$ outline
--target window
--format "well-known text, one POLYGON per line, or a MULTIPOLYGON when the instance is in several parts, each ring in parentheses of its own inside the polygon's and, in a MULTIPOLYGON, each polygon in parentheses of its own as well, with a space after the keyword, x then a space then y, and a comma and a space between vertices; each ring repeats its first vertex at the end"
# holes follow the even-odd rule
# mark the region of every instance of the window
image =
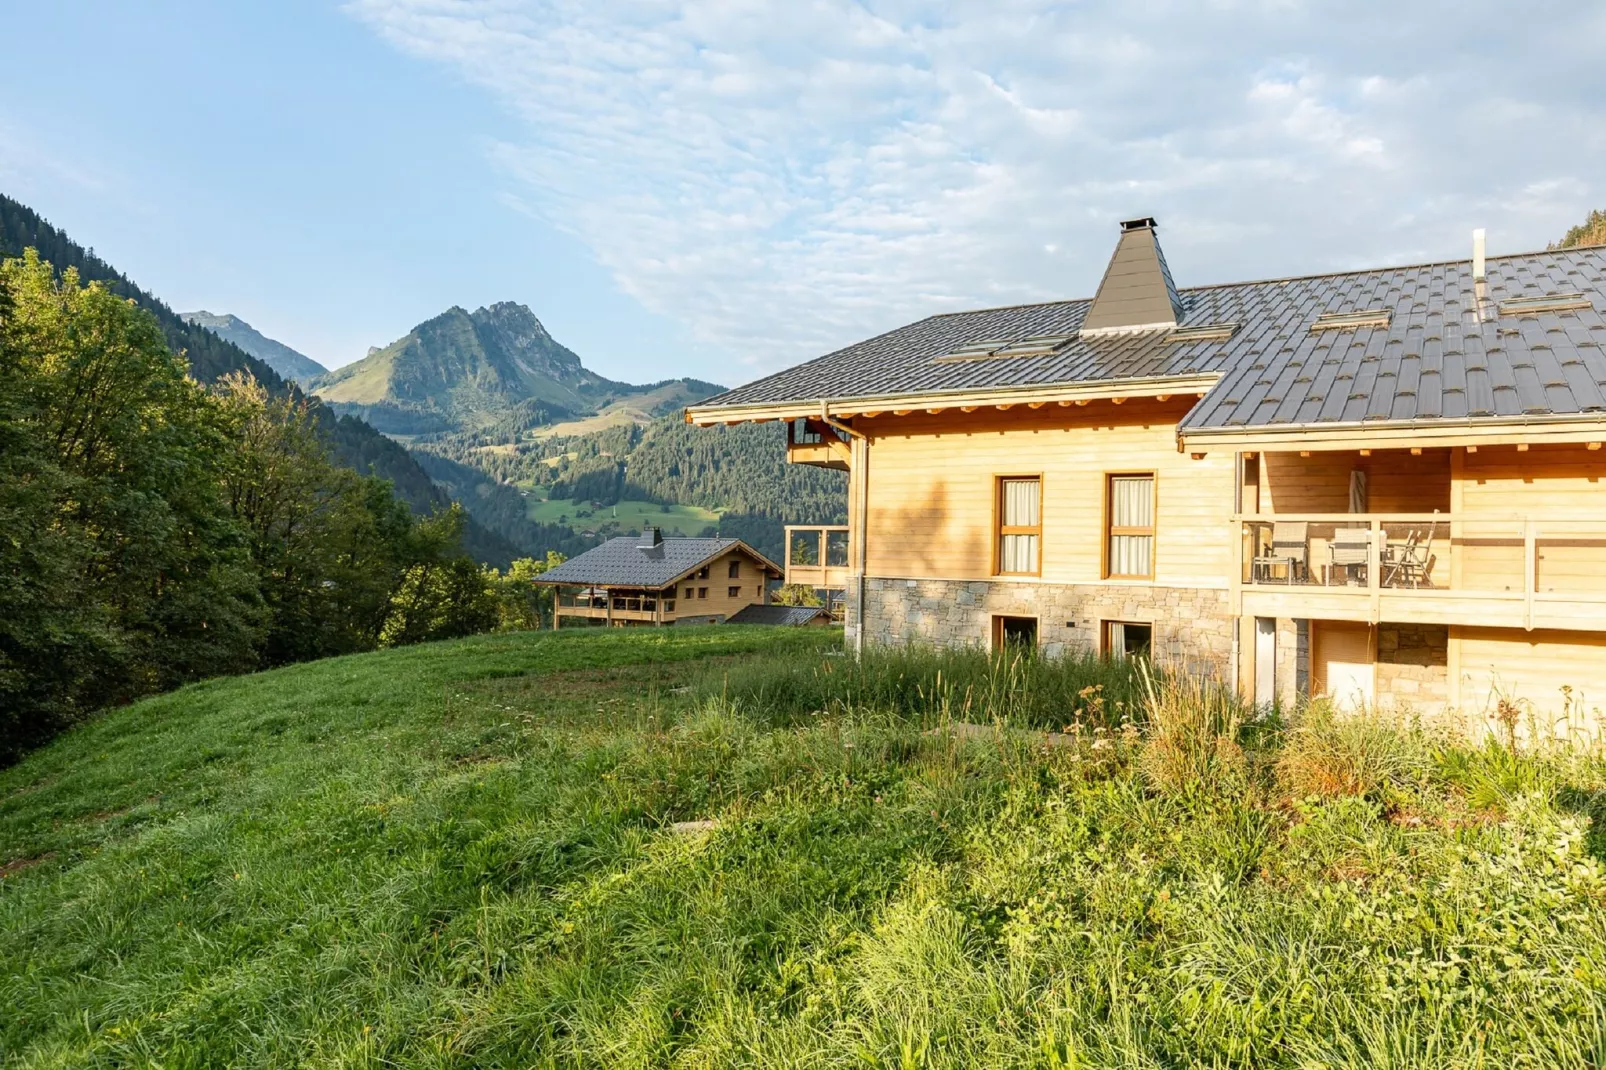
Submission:
POLYGON ((993 650, 1035 651, 1037 644, 1038 622, 1034 617, 994 616, 993 621, 993 650))
POLYGON ((1105 578, 1152 579, 1154 574, 1154 545, 1155 481, 1153 473, 1112 475, 1108 477, 1106 508, 1108 527, 1105 578))
POLYGON ((729 598, 739 598, 741 593, 741 586, 729 586, 727 594, 729 598))
POLYGON ((1041 478, 1035 477, 1006 477, 998 480, 996 512, 998 520, 998 530, 996 570, 999 574, 1040 575, 1041 509, 1041 478))
POLYGON ((741 574, 741 563, 739 559, 732 559, 729 563, 728 578, 739 578, 741 574))
POLYGON ((1149 658, 1152 639, 1152 625, 1147 623, 1106 621, 1104 625, 1104 649, 1106 656, 1113 658, 1149 658))
MULTIPOLYGON (((706 599, 708 596, 708 588, 704 587, 699 587, 697 597, 700 599, 706 599)), ((706 568, 703 572, 707 572, 706 568)))
POLYGON ((698 579, 705 579, 709 578, 710 571, 709 566, 704 566, 698 571, 697 576, 698 579))
POLYGON ((691 599, 695 598, 695 592, 694 588, 687 587, 685 590, 684 598, 691 599))

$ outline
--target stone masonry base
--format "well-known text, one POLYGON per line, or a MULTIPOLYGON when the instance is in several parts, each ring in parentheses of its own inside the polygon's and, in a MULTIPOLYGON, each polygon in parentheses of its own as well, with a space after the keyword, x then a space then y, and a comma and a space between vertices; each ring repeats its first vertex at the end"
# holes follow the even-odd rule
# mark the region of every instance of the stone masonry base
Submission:
POLYGON ((1153 626, 1153 657, 1228 676, 1233 628, 1225 590, 1136 585, 1081 585, 1017 582, 866 579, 865 638, 868 644, 893 645, 916 642, 948 647, 985 646, 990 642, 993 616, 1016 616, 1037 618, 1039 645, 1048 657, 1072 653, 1101 653, 1104 621, 1147 623, 1153 626))

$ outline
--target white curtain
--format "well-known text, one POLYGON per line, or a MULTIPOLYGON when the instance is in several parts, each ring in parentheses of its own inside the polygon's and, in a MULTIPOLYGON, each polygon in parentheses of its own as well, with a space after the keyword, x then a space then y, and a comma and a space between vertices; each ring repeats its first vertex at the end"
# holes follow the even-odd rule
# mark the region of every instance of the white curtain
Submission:
MULTIPOLYGON (((1040 525, 1041 511, 1041 485, 1038 479, 1003 480, 1000 527, 1035 527, 1040 525)), ((1032 573, 1038 570, 1039 536, 1035 534, 1003 534, 1000 538, 1000 571, 1006 573, 1032 573)))
POLYGON ((1126 648, 1125 625, 1119 622, 1108 622, 1107 627, 1107 649, 1105 653, 1107 657, 1122 658, 1126 657, 1126 648))
MULTIPOLYGON (((1148 476, 1123 476, 1111 478, 1111 528, 1154 528, 1153 478, 1148 476)), ((1111 534, 1109 570, 1113 576, 1146 576, 1152 573, 1153 535, 1111 534)))

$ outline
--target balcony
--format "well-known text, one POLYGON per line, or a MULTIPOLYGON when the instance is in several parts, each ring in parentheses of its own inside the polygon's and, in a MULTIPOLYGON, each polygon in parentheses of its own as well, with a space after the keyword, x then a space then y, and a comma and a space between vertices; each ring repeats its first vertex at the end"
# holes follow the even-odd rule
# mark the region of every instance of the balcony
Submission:
POLYGON ((1379 622, 1456 624, 1533 629, 1606 630, 1606 524, 1599 516, 1435 514, 1288 514, 1234 517, 1234 544, 1240 561, 1233 593, 1242 615, 1379 622))
POLYGON ((849 571, 849 529, 845 526, 789 526, 785 528, 787 554, 785 582, 789 585, 799 585, 820 589, 841 589, 847 587, 849 571))
POLYGON ((818 419, 798 418, 787 423, 787 458, 789 462, 846 471, 850 468, 851 451, 847 443, 836 429, 818 419))

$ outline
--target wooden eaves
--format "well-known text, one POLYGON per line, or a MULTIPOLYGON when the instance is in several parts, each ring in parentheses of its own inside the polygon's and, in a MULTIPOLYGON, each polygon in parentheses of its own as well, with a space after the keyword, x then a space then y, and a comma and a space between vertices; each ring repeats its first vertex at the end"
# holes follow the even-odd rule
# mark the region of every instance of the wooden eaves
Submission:
POLYGON ((1097 400, 1192 395, 1200 398, 1220 380, 1217 374, 1191 376, 1118 380, 1099 380, 1057 385, 1032 385, 863 397, 828 398, 738 405, 692 406, 685 410, 685 422, 700 426, 821 417, 823 413, 833 420, 890 415, 899 412, 926 412, 1022 405, 1038 408, 1051 403, 1065 406, 1097 400))
POLYGON ((1180 450, 1199 452, 1214 450, 1336 450, 1445 447, 1464 445, 1502 445, 1544 443, 1572 444, 1598 442, 1606 438, 1606 414, 1594 413, 1578 415, 1491 417, 1405 421, 1372 421, 1356 424, 1288 424, 1183 430, 1178 435, 1180 450))

